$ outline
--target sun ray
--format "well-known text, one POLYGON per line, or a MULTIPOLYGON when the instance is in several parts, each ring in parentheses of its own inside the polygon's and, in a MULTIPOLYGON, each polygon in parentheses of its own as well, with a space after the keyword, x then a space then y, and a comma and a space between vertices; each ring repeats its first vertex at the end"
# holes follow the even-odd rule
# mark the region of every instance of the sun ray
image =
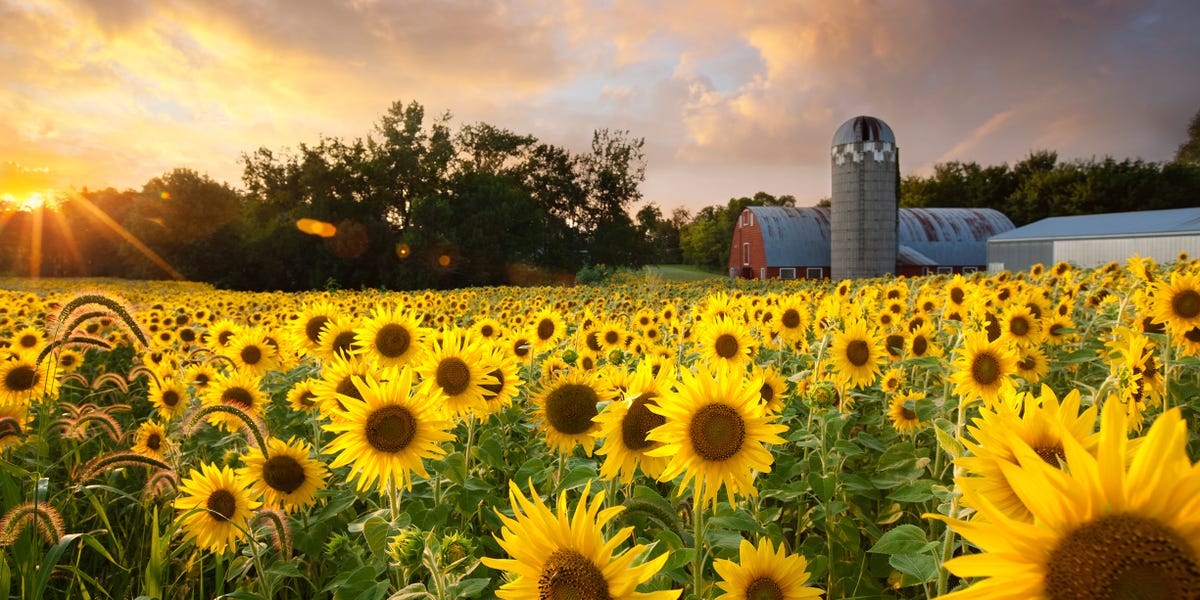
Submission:
POLYGON ((174 279, 181 280, 186 278, 145 244, 102 210, 81 195, 74 198, 77 203, 86 210, 88 214, 117 234, 174 279))

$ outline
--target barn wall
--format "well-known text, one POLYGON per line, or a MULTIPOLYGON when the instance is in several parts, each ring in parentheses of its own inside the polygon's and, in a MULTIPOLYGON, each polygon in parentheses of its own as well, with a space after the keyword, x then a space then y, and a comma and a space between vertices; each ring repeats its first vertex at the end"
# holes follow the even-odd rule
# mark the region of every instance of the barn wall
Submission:
POLYGON ((754 213, 745 209, 738 219, 735 225, 731 243, 728 267, 730 276, 735 277, 746 276, 746 269, 750 269, 749 274, 751 278, 758 278, 766 263, 765 252, 761 225, 759 218, 752 218, 754 213), (743 247, 744 243, 749 243, 749 265, 745 264, 743 253, 743 247))
POLYGON ((1027 241, 1023 240, 997 242, 995 240, 987 242, 988 271, 1022 271, 1027 270, 1034 264, 1040 263, 1047 266, 1054 264, 1054 242, 1050 240, 1027 241))
POLYGON ((1054 242, 1054 262, 1065 261, 1082 268, 1096 267, 1115 261, 1122 264, 1135 254, 1145 257, 1150 257, 1161 263, 1175 261, 1180 252, 1186 252, 1193 257, 1200 256, 1200 236, 1175 235, 1169 236, 1061 240, 1054 242))

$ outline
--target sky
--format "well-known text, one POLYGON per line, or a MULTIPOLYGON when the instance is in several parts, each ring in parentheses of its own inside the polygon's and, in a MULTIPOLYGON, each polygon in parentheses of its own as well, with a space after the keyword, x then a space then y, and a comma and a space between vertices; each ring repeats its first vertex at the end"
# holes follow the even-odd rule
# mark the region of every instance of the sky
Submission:
POLYGON ((1055 150, 1062 161, 1112 158, 1167 162, 1186 139, 1187 125, 1200 109, 1200 3, 1195 0, 789 0, 671 0, 421 1, 359 0, 0 0, 0 196, 17 200, 81 189, 134 189, 175 168, 188 168, 242 188, 242 155, 263 147, 278 151, 327 138, 367 138, 392 102, 419 102, 430 116, 451 113, 451 128, 482 122, 585 153, 595 129, 623 130, 645 141, 644 199, 669 212, 680 205, 692 211, 760 191, 796 196, 798 205, 810 205, 830 195, 830 142, 839 124, 863 113, 883 119, 895 131, 903 175, 929 175, 937 162, 974 161, 982 165, 1013 164, 1037 150, 1055 150))

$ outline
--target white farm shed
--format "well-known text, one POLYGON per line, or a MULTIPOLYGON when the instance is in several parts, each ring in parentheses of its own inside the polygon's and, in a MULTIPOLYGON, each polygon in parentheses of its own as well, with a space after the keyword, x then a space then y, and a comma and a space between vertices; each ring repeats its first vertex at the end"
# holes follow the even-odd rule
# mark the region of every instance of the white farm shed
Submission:
POLYGON ((1055 217, 1047 218, 991 237, 987 242, 988 269, 992 271, 1023 271, 1038 263, 1048 267, 1061 261, 1083 268, 1097 267, 1113 261, 1123 263, 1134 254, 1152 258, 1161 263, 1175 261, 1182 251, 1193 257, 1200 256, 1200 206, 1191 208, 1055 217))

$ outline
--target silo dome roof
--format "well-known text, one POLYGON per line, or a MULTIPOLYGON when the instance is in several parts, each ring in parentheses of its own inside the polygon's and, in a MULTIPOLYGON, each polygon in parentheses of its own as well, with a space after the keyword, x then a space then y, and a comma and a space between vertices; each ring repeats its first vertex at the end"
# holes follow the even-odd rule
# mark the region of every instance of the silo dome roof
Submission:
POLYGON ((895 144, 896 140, 890 127, 883 121, 877 118, 869 116, 858 116, 848 120, 840 126, 834 135, 832 145, 836 146, 848 143, 858 142, 879 141, 895 144))

